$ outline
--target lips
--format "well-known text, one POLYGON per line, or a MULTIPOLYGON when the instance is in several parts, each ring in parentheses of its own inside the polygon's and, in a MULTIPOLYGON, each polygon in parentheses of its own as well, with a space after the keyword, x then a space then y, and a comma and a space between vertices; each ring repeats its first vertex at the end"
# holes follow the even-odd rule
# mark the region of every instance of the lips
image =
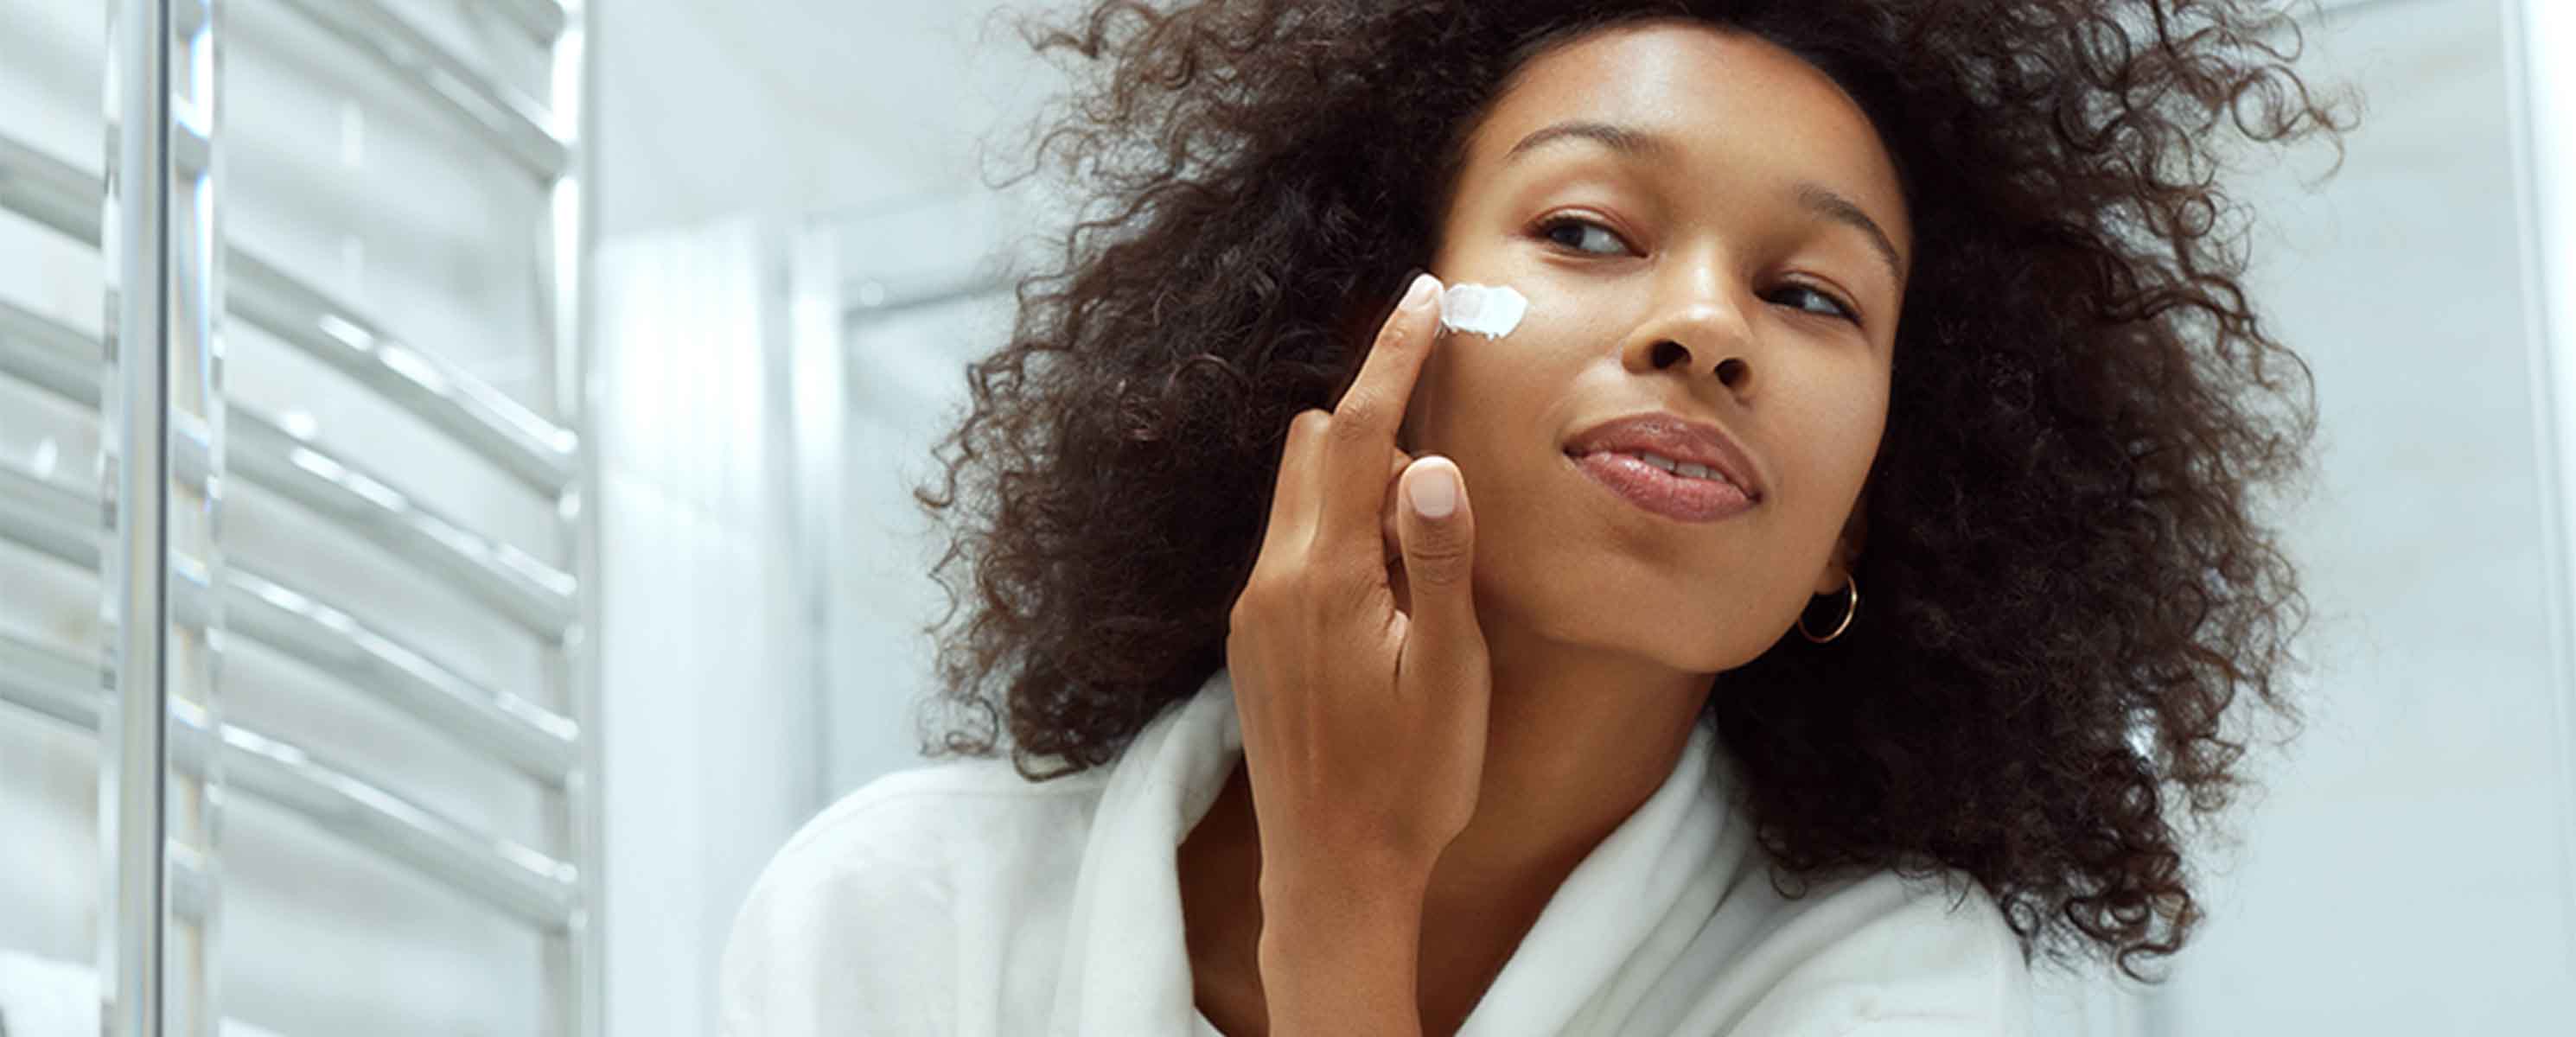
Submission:
POLYGON ((1760 502, 1766 491, 1748 452, 1720 427, 1710 423, 1694 421, 1668 411, 1652 411, 1626 415, 1588 427, 1568 441, 1566 454, 1579 460, 1586 455, 1604 452, 1650 452, 1680 462, 1694 463, 1715 470, 1753 502, 1760 502))
POLYGON ((1570 458, 1570 463, 1597 484, 1643 510, 1680 522, 1700 523, 1715 522, 1745 512, 1753 506, 1753 499, 1735 484, 1722 479, 1692 478, 1669 473, 1632 455, 1610 450, 1570 458))

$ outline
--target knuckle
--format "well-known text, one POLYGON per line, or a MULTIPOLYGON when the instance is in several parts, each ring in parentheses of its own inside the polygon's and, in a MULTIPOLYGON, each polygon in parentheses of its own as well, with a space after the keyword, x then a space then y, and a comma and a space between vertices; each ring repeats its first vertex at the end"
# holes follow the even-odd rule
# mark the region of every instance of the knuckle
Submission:
POLYGON ((1344 442, 1355 442, 1370 438, 1372 427, 1376 424, 1381 406, 1372 396, 1354 395, 1346 397, 1336 417, 1331 423, 1331 432, 1335 439, 1344 442))
POLYGON ((1241 623, 1267 610, 1269 601, 1275 596, 1270 587, 1271 577, 1256 574, 1237 595, 1229 611, 1229 621, 1236 623, 1241 623))
POLYGON ((1405 559, 1408 564, 1407 573, 1409 579, 1421 583, 1451 584, 1466 578, 1470 571, 1471 549, 1454 541, 1442 540, 1437 542, 1406 545, 1405 559))
POLYGON ((1293 454, 1299 445, 1315 436, 1330 419, 1329 413, 1320 409, 1309 408, 1294 416, 1289 424, 1285 453, 1293 454))
POLYGON ((1415 337, 1411 321, 1405 319, 1406 315, 1405 311, 1400 310, 1381 327, 1377 340, 1378 345, 1383 348, 1399 348, 1407 344, 1415 337))

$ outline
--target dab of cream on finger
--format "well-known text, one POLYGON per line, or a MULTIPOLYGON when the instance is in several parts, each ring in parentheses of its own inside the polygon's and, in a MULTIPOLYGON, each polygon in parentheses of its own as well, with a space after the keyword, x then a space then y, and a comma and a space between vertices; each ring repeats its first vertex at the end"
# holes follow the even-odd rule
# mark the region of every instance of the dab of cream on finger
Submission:
POLYGON ((1442 294, 1439 317, 1444 328, 1496 338, 1506 335, 1518 325, 1527 311, 1528 299, 1510 286, 1458 283, 1447 287, 1442 294))

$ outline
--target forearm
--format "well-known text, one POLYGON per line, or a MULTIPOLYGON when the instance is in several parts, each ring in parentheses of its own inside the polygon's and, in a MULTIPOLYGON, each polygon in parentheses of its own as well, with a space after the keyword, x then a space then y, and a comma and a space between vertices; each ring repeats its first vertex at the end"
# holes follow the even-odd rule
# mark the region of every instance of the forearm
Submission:
POLYGON ((1423 895, 1417 883, 1318 882, 1265 887, 1259 961, 1271 1037, 1350 1034, 1354 1037, 1419 1037, 1421 1031, 1418 997, 1418 961, 1423 895))

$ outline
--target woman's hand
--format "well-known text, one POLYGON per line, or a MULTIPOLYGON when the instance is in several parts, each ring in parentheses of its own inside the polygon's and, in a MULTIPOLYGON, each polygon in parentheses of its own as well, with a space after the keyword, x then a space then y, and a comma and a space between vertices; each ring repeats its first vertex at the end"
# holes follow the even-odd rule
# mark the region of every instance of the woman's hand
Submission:
POLYGON ((1376 892, 1411 895, 1416 926, 1420 895, 1443 848, 1465 827, 1476 805, 1487 735, 1490 675, 1487 647, 1473 610, 1473 519, 1460 472, 1447 457, 1408 458, 1395 445, 1397 429, 1425 358, 1438 338, 1439 283, 1426 274, 1381 329, 1356 380, 1332 411, 1305 410, 1290 425, 1259 557, 1231 612, 1227 658, 1243 735, 1263 863, 1261 886, 1266 909, 1282 894, 1367 900, 1376 892), (1399 609, 1382 532, 1390 509, 1394 520, 1409 610, 1399 609))

